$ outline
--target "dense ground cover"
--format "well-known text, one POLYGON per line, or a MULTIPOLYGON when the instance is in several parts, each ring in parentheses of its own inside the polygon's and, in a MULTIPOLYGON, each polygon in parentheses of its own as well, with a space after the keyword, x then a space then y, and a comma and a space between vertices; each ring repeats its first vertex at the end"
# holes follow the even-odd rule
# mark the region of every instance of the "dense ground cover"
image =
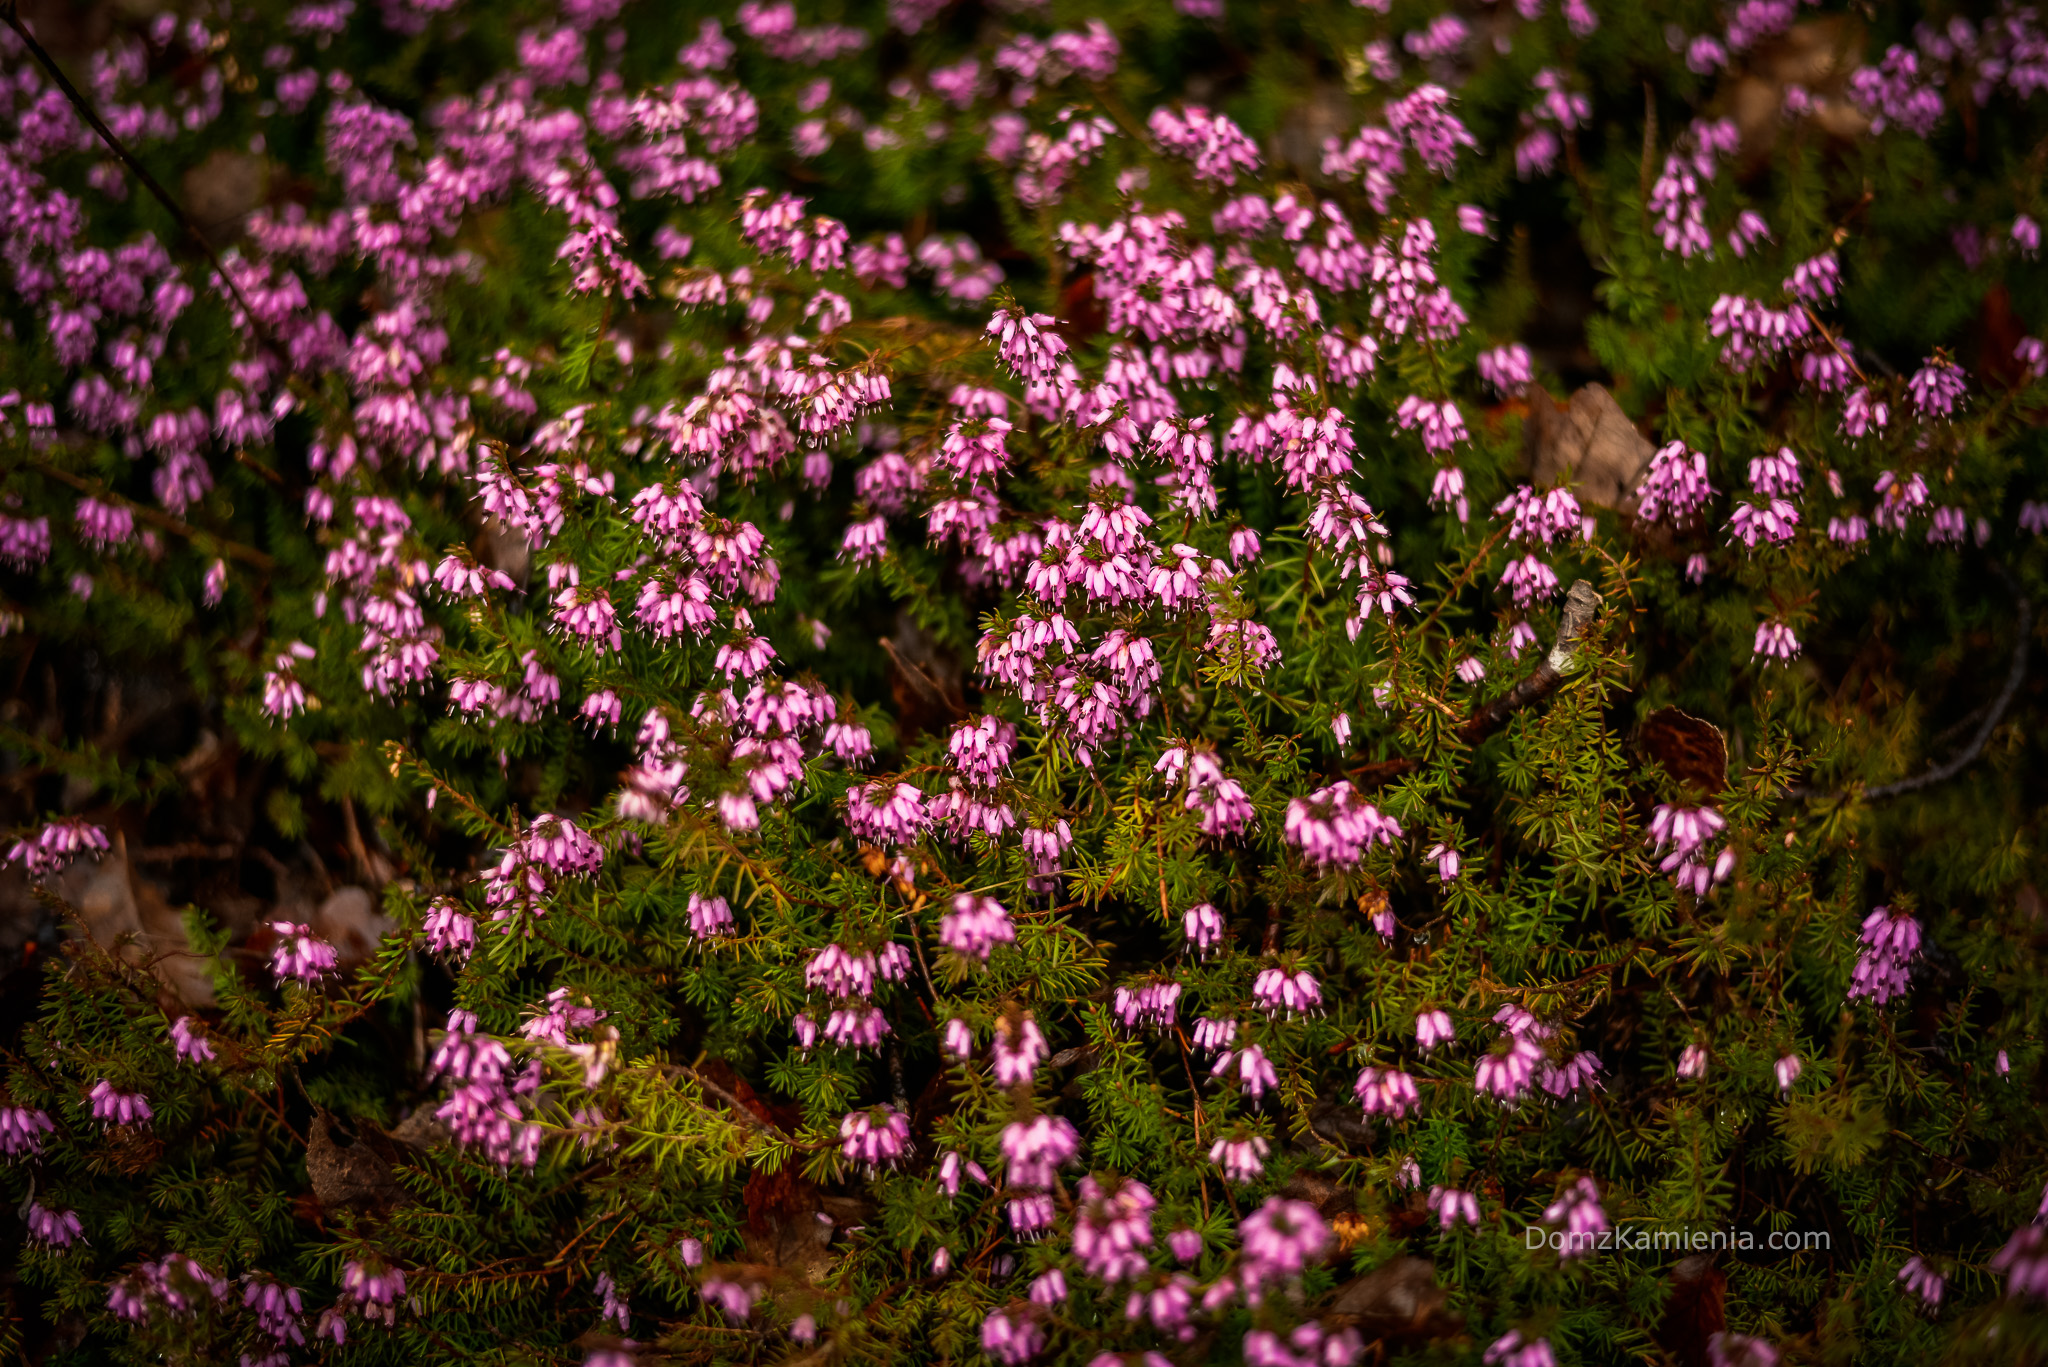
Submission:
POLYGON ((2048 525, 2041 248, 2048 32, 2032 11, 1698 3, 1254 3, 522 4, 330 3, 10 10, 0 100, 0 510, 7 967, 0 1145, 17 1264, 0 1338, 35 1362, 1293 1362, 2034 1361, 2045 1349, 2041 695, 2030 661, 2048 525))

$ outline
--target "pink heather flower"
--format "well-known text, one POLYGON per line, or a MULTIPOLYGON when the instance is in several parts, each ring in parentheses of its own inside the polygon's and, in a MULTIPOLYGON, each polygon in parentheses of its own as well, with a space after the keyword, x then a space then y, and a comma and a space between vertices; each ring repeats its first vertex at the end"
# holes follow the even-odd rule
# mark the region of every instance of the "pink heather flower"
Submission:
POLYGON ((1544 1059, 1542 1048, 1529 1035, 1509 1030, 1487 1055, 1479 1060, 1473 1080, 1476 1093, 1493 1096, 1505 1104, 1516 1104, 1535 1080, 1537 1064, 1544 1059))
POLYGON ((701 941, 733 933, 734 921, 728 902, 722 896, 707 897, 693 892, 688 898, 687 911, 692 934, 701 941))
POLYGON ((1056 1215, 1051 1194, 1043 1191, 1025 1191, 1007 1202, 1007 1216, 1010 1223, 1013 1237, 1025 1240, 1034 1239, 1052 1227, 1056 1215))
POLYGON ((1711 806, 1692 808, 1666 804, 1654 809, 1647 841, 1653 856, 1661 856, 1659 867, 1682 888, 1690 888, 1696 897, 1704 897, 1710 888, 1724 881, 1733 868, 1733 853, 1724 847, 1709 865, 1705 848, 1725 828, 1726 822, 1711 806))
POLYGON ((1838 261, 1832 250, 1796 264, 1791 277, 1784 281, 1783 288, 1787 294, 1809 304, 1818 305, 1836 295, 1840 277, 1838 261))
POLYGON ((992 1073, 998 1086, 1008 1088, 1030 1085, 1037 1065, 1050 1056, 1050 1050, 1033 1016, 1027 1012, 1022 1015, 1020 1022, 1013 1026, 1008 1017, 998 1018, 992 1052, 992 1073))
POLYGON ((543 815, 529 825, 519 845, 519 852, 526 861, 546 868, 557 875, 569 877, 590 877, 600 870, 604 861, 604 849, 590 836, 565 816, 543 815))
POLYGON ((1240 1186, 1254 1183, 1263 1172, 1263 1160, 1270 1152, 1270 1145, 1263 1137, 1251 1136, 1238 1139, 1219 1139, 1210 1147, 1209 1158, 1222 1172, 1226 1181, 1240 1186))
POLYGON ((1091 1175, 1080 1180, 1073 1238, 1074 1251, 1086 1275, 1110 1285, 1140 1276, 1149 1269, 1146 1253, 1152 1242, 1151 1213, 1158 1203, 1146 1186, 1133 1180, 1114 1177, 1101 1181, 1091 1175))
POLYGON ((1931 1267, 1922 1257, 1914 1255, 1900 1268, 1897 1278, 1909 1292, 1918 1296, 1926 1307, 1933 1309, 1941 1303, 1945 1287, 1945 1278, 1931 1267))
POLYGON ((1867 387, 1860 387, 1850 393, 1845 401, 1841 429, 1845 435, 1853 439, 1861 439, 1872 431, 1881 431, 1887 426, 1889 415, 1888 405, 1873 398, 1867 387))
POLYGON ((464 553, 455 553, 445 558, 435 570, 434 580, 444 593, 456 598, 482 598, 490 587, 510 592, 516 589, 516 582, 500 572, 479 566, 464 553))
POLYGON ((1304 970, 1289 974, 1284 968, 1272 967, 1262 971, 1256 976, 1253 987, 1253 1004, 1270 1016, 1284 1013, 1288 1015, 1311 1013, 1320 1010, 1322 1000, 1319 985, 1313 975, 1304 970))
POLYGON ((1864 948, 1853 970, 1848 999, 1868 998, 1874 1005, 1881 1006, 1907 989, 1909 964, 1919 951, 1921 932, 1918 922, 1909 914, 1895 913, 1881 905, 1873 909, 1863 922, 1861 936, 1864 948))
POLYGON ((1410 1109, 1420 1104, 1414 1079, 1400 1070, 1365 1067, 1358 1075, 1354 1085, 1354 1092, 1367 1116, 1384 1115, 1394 1119, 1404 1118, 1410 1109))
POLYGON ((821 737, 822 744, 832 751, 844 764, 857 767, 873 754, 874 748, 871 732, 865 727, 855 722, 834 721, 826 727, 821 737))
POLYGON ((0 515, 0 559, 23 569, 33 568, 49 558, 51 546, 49 522, 46 517, 21 519, 0 515))
POLYGON ((944 947, 963 957, 987 961, 994 945, 1014 943, 1015 933, 1008 911, 994 898, 963 894, 955 897, 952 911, 940 919, 939 938, 944 947))
POLYGON ((1484 1367, 1557 1367, 1556 1359, 1547 1339, 1525 1340, 1520 1330, 1511 1330, 1486 1349, 1482 1356, 1484 1367))
POLYGON ((41 1110, 18 1106, 0 1106, 0 1155, 11 1162, 23 1156, 34 1157, 40 1153, 43 1136, 54 1132, 54 1125, 49 1116, 41 1110))
POLYGON ((100 1079, 89 1092, 93 1118, 106 1124, 124 1126, 147 1123, 153 1116, 146 1098, 141 1093, 127 1093, 116 1090, 108 1080, 100 1079))
POLYGON ((949 738, 948 751, 952 765, 971 785, 984 788, 993 787, 1009 765, 1015 742, 1015 727, 992 716, 983 716, 979 720, 956 727, 949 738))
POLYGON ((1416 1030, 1418 1046, 1425 1054, 1442 1044, 1452 1041, 1456 1036, 1452 1021, 1447 1012, 1439 1009, 1418 1013, 1416 1020, 1416 1030))
POLYGON ((986 1354, 1006 1367, 1019 1367, 1039 1354, 1045 1346, 1045 1334, 1034 1318, 1025 1313, 1032 1307, 1023 1306, 1012 1309, 999 1309, 990 1313, 983 1321, 980 1333, 981 1347, 986 1354))
POLYGON ((1440 842, 1434 845, 1425 853, 1424 858, 1435 862, 1437 866, 1436 872, 1440 882, 1447 883, 1459 879, 1463 861, 1458 851, 1446 844, 1440 842))
POLYGON ((1799 493, 1803 488, 1803 477, 1797 457, 1789 448, 1781 447, 1775 455, 1755 458, 1749 464, 1749 481, 1753 490, 1759 494, 1772 498, 1799 493))
POLYGON ((880 969, 879 961, 871 954, 850 952, 834 942, 816 953, 805 967, 805 983, 808 990, 820 990, 833 997, 872 996, 880 969))
POLYGON ((1440 1229, 1446 1232, 1451 1231, 1461 1220, 1476 1228, 1482 1223, 1479 1206, 1475 1194, 1437 1185, 1431 1188, 1427 1200, 1428 1208, 1437 1213, 1440 1229))
POLYGON ((1148 121, 1148 129, 1164 151, 1191 161, 1196 179, 1224 186, 1234 185, 1240 173, 1254 173, 1261 162, 1256 145, 1231 119, 1193 104, 1178 113, 1166 105, 1155 108, 1148 121))
POLYGON ((110 847, 108 838, 103 830, 76 816, 46 823, 33 839, 18 840, 8 851, 7 862, 24 864, 31 877, 62 872, 80 853, 91 852, 95 860, 110 847))
POLYGON ((1284 837, 1301 851, 1306 859, 1316 867, 1355 867, 1374 843, 1390 845, 1404 834, 1397 821, 1383 815, 1345 780, 1290 801, 1285 818, 1284 837))
POLYGON ((308 926, 287 921, 269 923, 279 939, 273 949, 272 962, 273 972, 280 985, 288 980, 295 980, 307 986, 314 985, 336 968, 336 953, 333 947, 316 937, 308 926))
POLYGON ((1703 1077, 1707 1071, 1708 1057, 1706 1049, 1698 1044, 1690 1044, 1682 1051, 1677 1068, 1678 1077, 1691 1080, 1703 1077))
POLYGON ((2048 1228, 2036 1223, 2021 1227, 1991 1261, 1991 1268, 2007 1276, 2007 1296, 2024 1296, 2039 1300, 2048 1300, 2048 1228))
POLYGON ((189 1015, 179 1017, 170 1025, 170 1035, 178 1059, 182 1062, 196 1064, 214 1061, 216 1054, 207 1038, 202 1025, 195 1029, 195 1019, 189 1015))
POLYGON ((1767 620, 1759 625, 1753 649, 1754 657, 1765 660, 1789 661, 1799 655, 1801 644, 1789 626, 1780 622, 1767 620))
POLYGON ((1777 1367, 1780 1357, 1774 1348, 1762 1340, 1732 1332, 1724 1331, 1713 1334, 1708 1341, 1708 1367, 1777 1367))
POLYGON ((1853 514, 1845 518, 1831 518, 1827 528, 1829 539, 1837 544, 1858 545, 1868 540, 1869 523, 1860 516, 1853 514))
POLYGON ((1016 309, 1005 309, 993 314, 985 333, 994 341, 1004 364, 1025 383, 1046 383, 1055 379, 1068 348, 1063 338, 1055 330, 1057 320, 1046 314, 1026 314, 1016 309))
POLYGON ((1949 417, 1967 389, 1967 382, 1960 368, 1945 357, 1937 356, 1928 360, 1909 380, 1908 387, 1910 397, 1916 409, 1925 417, 1949 417))
POLYGON ((1477 359, 1477 368, 1480 379, 1504 396, 1518 391, 1533 380, 1533 368, 1529 353, 1523 345, 1515 343, 1480 353, 1477 359))
POLYGON ((999 1140, 999 1147, 1007 1167, 1006 1180, 1010 1186, 1038 1190, 1051 1188, 1057 1169, 1072 1161, 1080 1153, 1080 1138, 1073 1125, 1063 1117, 1041 1115, 1025 1120, 1016 1121, 1006 1126, 999 1140))
POLYGON ((2048 346, 2040 338, 2024 337, 2015 345, 2014 359, 2020 362, 2029 379, 2038 380, 2048 375, 2048 346))
MULTIPOLYGON (((1212 1075, 1226 1079, 1235 1072, 1244 1094, 1256 1100, 1267 1090, 1277 1087, 1278 1079, 1276 1070, 1258 1045, 1250 1045, 1241 1050, 1222 1052, 1212 1070, 1212 1075)), ((1234 1035, 1234 1021, 1230 1025, 1234 1035)))
POLYGON ((1777 1060, 1774 1066, 1774 1075, 1781 1092, 1788 1092, 1803 1071, 1803 1063, 1796 1054, 1789 1054, 1777 1060))
POLYGON ((1555 596, 1559 586, 1556 574, 1547 563, 1533 554, 1519 559, 1510 558, 1501 576, 1501 586, 1511 591, 1515 606, 1522 609, 1555 596))
POLYGON ((295 1288, 264 1280, 251 1280, 246 1287, 243 1300, 245 1308, 254 1310, 258 1325, 280 1344, 304 1342, 303 1330, 299 1322, 303 1312, 301 1293, 295 1288))
POLYGON ((1476 205, 1464 204, 1458 207, 1457 216, 1460 229, 1469 234, 1482 237, 1491 237, 1488 215, 1484 209, 1476 205))
POLYGON ((1458 678, 1463 682, 1469 685, 1480 683, 1486 676, 1486 671, 1483 663, 1476 657, 1469 656, 1459 661, 1455 671, 1458 678))
POLYGON ((1192 1263, 1201 1256, 1204 1246, 1204 1240, 1200 1231, 1192 1228, 1180 1228, 1167 1236, 1167 1245, 1173 1257, 1181 1263, 1192 1263))
POLYGON ((1449 176, 1461 148, 1477 148, 1476 139, 1450 111, 1453 96, 1439 85, 1426 84, 1386 107, 1385 116, 1389 127, 1405 138, 1425 165, 1439 176, 1449 176))
POLYGON ((1448 400, 1436 403, 1411 395, 1401 401, 1395 415, 1398 426, 1404 430, 1419 428, 1424 450, 1434 453, 1446 451, 1469 437, 1461 415, 1455 404, 1448 400))
POLYGON ((105 503, 90 497, 78 500, 75 517, 80 538, 85 544, 102 551, 112 550, 126 543, 134 535, 134 518, 132 512, 124 507, 105 503))
POLYGON ((1741 541, 1745 546, 1754 549, 1759 543, 1782 544, 1792 539, 1799 523, 1799 511, 1795 505, 1783 498, 1772 498, 1766 503, 1741 502, 1737 504, 1729 523, 1730 541, 1741 541))
POLYGON ((699 1290, 706 1304, 717 1307, 727 1319, 743 1321, 750 1317, 754 1302, 754 1290, 748 1286, 720 1278, 709 1278, 701 1283, 699 1290))
POLYGON ((1332 1237, 1330 1229, 1312 1205, 1275 1196, 1241 1222, 1242 1274, 1249 1287, 1297 1277, 1328 1249, 1332 1237))
POLYGON ((1199 1051, 1210 1052, 1229 1048, 1235 1042, 1237 1034, 1237 1022, 1233 1019, 1220 1019, 1203 1017, 1196 1020, 1193 1032, 1193 1047, 1199 1051))
POLYGON ((1232 530, 1229 540, 1228 551, 1231 560, 1238 564, 1257 561, 1261 552, 1261 542, 1257 533, 1252 529, 1240 526, 1232 530))
POLYGON ((1469 40, 1470 30, 1465 23, 1454 15, 1438 15, 1425 29, 1408 32, 1403 37, 1403 47, 1417 59, 1426 62, 1454 54, 1469 40))
POLYGON ((863 1003, 844 1003, 831 1012, 823 1029, 824 1034, 835 1047, 855 1052, 878 1047, 882 1039, 891 1033, 891 1028, 880 1009, 863 1003))
POLYGON ((1928 493, 1924 478, 1916 471, 1903 479, 1887 469, 1880 474, 1874 487, 1880 499, 1873 519, 1877 526, 1888 531, 1903 532, 1909 519, 1928 503, 1928 493))
POLYGON ((362 1312, 366 1318, 380 1319, 387 1324, 391 1323, 395 1309, 405 1292, 404 1272, 396 1268, 374 1269, 358 1261, 349 1261, 343 1268, 341 1280, 343 1300, 362 1312))
POLYGON ((840 1129, 842 1154, 848 1161, 860 1164, 871 1172, 882 1167, 894 1167, 909 1147, 909 1123, 906 1116, 886 1106, 848 1113, 843 1119, 840 1129))
POLYGON ((1206 958, 1209 953, 1223 939, 1226 929, 1221 913, 1212 904, 1204 902, 1190 908, 1183 917, 1186 940, 1200 956, 1206 958))
POLYGON ((1535 545, 1547 545, 1564 537, 1583 537, 1585 533, 1585 511, 1567 488, 1555 488, 1540 494, 1525 484, 1493 507, 1493 516, 1506 516, 1508 537, 1535 545))
POLYGON ((1598 1189, 1590 1178, 1582 1176, 1575 1181, 1556 1202, 1546 1209, 1542 1217, 1545 1223, 1563 1226, 1564 1238, 1561 1256, 1567 1259, 1584 1256, 1597 1248, 1600 1235, 1610 1227, 1600 1202, 1598 1189))
POLYGON ((1455 512, 1461 524, 1469 520, 1469 505, 1465 491, 1465 478, 1462 470, 1454 465, 1438 468, 1435 473, 1429 498, 1429 506, 1446 508, 1455 512))
POLYGON ((422 926, 430 953, 459 955, 466 963, 476 947, 476 922, 456 903, 446 897, 435 899, 429 907, 422 926))
POLYGON ((26 1213, 26 1223, 29 1237, 51 1248, 62 1249, 83 1238, 83 1226, 75 1211, 47 1209, 37 1203, 31 1202, 26 1213))
POLYGON ((1562 1065, 1547 1062, 1539 1067, 1539 1080, 1542 1087, 1554 1097, 1563 1098, 1589 1085, 1596 1087, 1600 1085, 1595 1076, 1602 1066, 1596 1055, 1582 1051, 1562 1065))
POLYGON ((1929 544, 1959 544, 1966 538, 1968 531, 1966 515, 1959 507, 1941 506, 1934 509, 1926 539, 1929 544))
POLYGON ((579 707, 579 716, 597 726, 614 729, 622 719, 623 703, 616 693, 609 689, 602 689, 590 694, 579 707))
POLYGON ((939 1167, 939 1181, 942 1189, 949 1199, 958 1195, 962 1176, 966 1176, 979 1183, 986 1184, 988 1179, 986 1173, 979 1164, 965 1159, 959 1151, 949 1151, 942 1157, 939 1167))
POLYGON ((1178 1002, 1183 990, 1179 983, 1168 980, 1154 980, 1136 987, 1122 986, 1115 989, 1112 1008, 1127 1029, 1152 1028, 1169 1029, 1176 1023, 1178 1002))
POLYGON ((847 825, 857 838, 875 845, 902 845, 912 843, 929 825, 931 819, 921 793, 909 784, 880 780, 873 783, 857 785, 847 792, 847 825))

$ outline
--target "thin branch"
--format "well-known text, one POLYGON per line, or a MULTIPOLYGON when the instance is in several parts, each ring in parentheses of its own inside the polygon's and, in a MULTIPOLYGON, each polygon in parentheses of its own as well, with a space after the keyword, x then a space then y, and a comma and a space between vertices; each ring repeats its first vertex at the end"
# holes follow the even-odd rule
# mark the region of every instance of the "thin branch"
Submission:
POLYGON ((2016 696, 2026 672, 2032 628, 2031 602, 2023 596, 2017 599, 2017 639, 2006 679, 1986 716, 1968 745, 1948 762, 1934 766, 1917 776, 1865 790, 1864 799, 1871 800, 1899 795, 1937 784, 1955 776, 1980 756, 1994 731, 2004 718, 2016 696))
POLYGON ((1460 736, 1469 742, 1478 740, 1498 729, 1511 715, 1552 694, 1572 667, 1576 646, 1604 601, 1586 580, 1576 580, 1569 589, 1555 642, 1541 663, 1506 694, 1481 708, 1460 730, 1460 736))
MULTIPOLYGON (((1572 583, 1561 616, 1558 632, 1550 650, 1533 671, 1502 696, 1476 710, 1456 731, 1458 739, 1468 745, 1475 745, 1501 728, 1512 716, 1554 693, 1572 668, 1578 644, 1590 626, 1604 600, 1585 579, 1572 583)), ((1415 770, 1420 762, 1411 756, 1364 766, 1350 771, 1363 784, 1385 783, 1415 770)))
POLYGON ((27 464, 37 472, 66 484, 101 501, 125 508, 139 520, 200 544, 210 544, 223 555, 240 560, 262 571, 274 570, 276 562, 270 555, 201 528, 197 528, 172 515, 138 503, 109 489, 103 483, 61 469, 43 461, 32 461, 27 464))
POLYGON ((764 1119, 731 1092, 711 1081, 693 1068, 686 1065, 669 1065, 703 1089, 725 1102, 737 1121, 747 1128, 774 1134, 786 1140, 795 1141, 778 1125, 764 1119))
POLYGON ((152 174, 136 159, 28 30, 18 15, 18 0, 9 0, 0 11, 0 18, 17 36, 78 113, 113 154, 145 186, 207 257, 222 285, 241 310, 250 328, 273 354, 282 359, 286 354, 277 346, 242 293, 207 236, 152 174))

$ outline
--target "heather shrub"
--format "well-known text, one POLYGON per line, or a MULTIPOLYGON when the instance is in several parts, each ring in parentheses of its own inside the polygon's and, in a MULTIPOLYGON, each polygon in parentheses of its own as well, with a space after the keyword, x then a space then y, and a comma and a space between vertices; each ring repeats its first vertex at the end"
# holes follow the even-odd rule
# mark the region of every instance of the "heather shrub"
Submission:
POLYGON ((2040 231, 2048 35, 2033 9, 1714 5, 974 1, 245 4, 6 12, 0 366, 7 994, 0 1136, 16 1271, 0 1336, 30 1362, 1247 1364, 2029 1361, 2048 1349, 2038 691, 2029 657, 2047 560, 2040 231))

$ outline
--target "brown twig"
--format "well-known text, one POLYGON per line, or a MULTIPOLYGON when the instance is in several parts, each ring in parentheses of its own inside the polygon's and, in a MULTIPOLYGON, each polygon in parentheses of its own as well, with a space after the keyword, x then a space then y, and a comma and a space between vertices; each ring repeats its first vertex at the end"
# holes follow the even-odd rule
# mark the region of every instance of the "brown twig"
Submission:
MULTIPOLYGON (((1455 732, 1461 742, 1473 746, 1501 728, 1512 715, 1540 701, 1556 691, 1571 668, 1577 646, 1604 600, 1586 580, 1577 580, 1569 589, 1554 644, 1541 662, 1504 695, 1478 708, 1455 732)), ((1420 761, 1410 756, 1357 767, 1350 771, 1359 784, 1385 783, 1415 770, 1420 761)))
POLYGON ((1995 729, 2003 721, 2015 698, 2026 673, 2033 624, 2032 605, 2023 595, 2017 599, 2017 638, 2006 679, 1969 744, 1947 762, 1935 765, 1916 776, 1866 789, 1862 795, 1865 800, 1877 800, 1916 791, 1953 778, 1980 756, 1995 729))
POLYGON ((218 278, 264 346, 281 359, 287 354, 275 343, 230 274, 209 239, 170 194, 132 154, 29 31, 18 15, 18 0, 9 0, 0 11, 0 19, 13 31, 73 107, 117 159, 144 185, 206 256, 218 278))
POLYGON ((193 541, 210 543, 224 555, 240 560, 262 571, 274 570, 276 561, 268 554, 191 525, 178 518, 135 502, 106 488, 102 483, 58 468, 42 461, 31 461, 29 467, 104 502, 125 508, 137 519, 193 541))

